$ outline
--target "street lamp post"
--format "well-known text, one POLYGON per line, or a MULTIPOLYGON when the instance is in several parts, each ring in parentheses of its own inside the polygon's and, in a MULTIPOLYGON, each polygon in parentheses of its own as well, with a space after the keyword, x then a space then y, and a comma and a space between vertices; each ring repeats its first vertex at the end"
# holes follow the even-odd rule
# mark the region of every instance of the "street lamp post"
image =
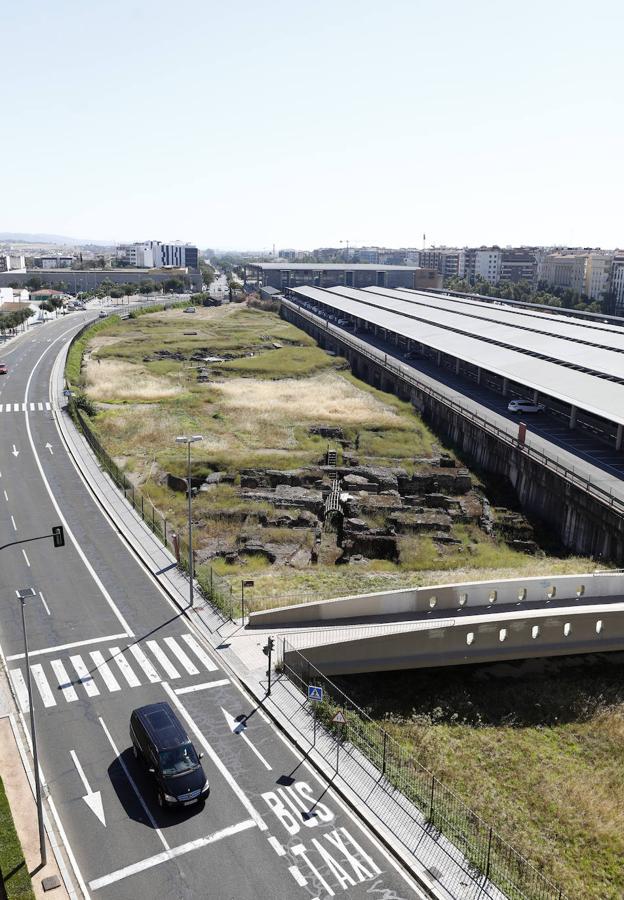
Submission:
POLYGON ((191 469, 191 444, 203 439, 203 435, 183 435, 176 437, 176 442, 186 444, 188 452, 188 475, 187 482, 188 504, 188 536, 189 558, 189 607, 193 607, 193 585, 194 571, 192 541, 192 492, 191 469))
POLYGON ((40 849, 41 865, 45 866, 47 862, 43 816, 42 800, 37 747, 35 722, 34 707, 32 697, 26 624, 25 617, 25 601, 37 595, 33 587, 20 589, 16 592, 21 605, 21 611, 23 632, 27 687, 30 716, 32 746, 33 748, 34 768, 40 849))

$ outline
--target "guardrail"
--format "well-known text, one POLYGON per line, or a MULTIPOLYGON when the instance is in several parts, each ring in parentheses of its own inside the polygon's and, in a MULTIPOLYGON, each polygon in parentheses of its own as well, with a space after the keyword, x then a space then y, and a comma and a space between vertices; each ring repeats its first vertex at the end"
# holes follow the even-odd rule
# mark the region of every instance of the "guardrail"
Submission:
POLYGON ((294 715, 284 712, 297 730, 297 715, 303 710, 322 723, 324 733, 333 736, 334 741, 314 740, 315 749, 322 754, 331 769, 340 772, 341 756, 343 769, 350 773, 349 784, 354 791, 365 790, 361 798, 366 805, 371 805, 371 793, 363 776, 371 777, 371 765, 375 768, 375 791, 383 791, 386 811, 389 803, 394 809, 393 830, 397 839, 412 853, 423 831, 444 836, 449 840, 438 839, 437 846, 464 875, 456 896, 467 896, 466 881, 470 880, 483 900, 500 900, 501 892, 510 900, 567 900, 563 890, 552 882, 467 805, 460 796, 444 784, 316 667, 284 637, 277 641, 278 665, 302 694, 294 715), (319 705, 306 702, 308 684, 323 687, 323 700, 319 705), (333 717, 338 708, 343 712, 344 724, 333 723, 333 717))
POLYGON ((332 325, 322 318, 302 308, 295 301, 285 298, 280 301, 296 313, 307 319, 327 333, 402 380, 406 383, 431 397, 449 409, 457 413, 483 431, 496 438, 518 452, 538 462, 573 486, 581 489, 619 514, 624 515, 624 497, 619 497, 595 484, 590 479, 576 472, 574 468, 565 465, 556 459, 526 443, 520 444, 514 435, 460 404, 407 371, 407 367, 400 363, 396 365, 389 361, 387 353, 375 352, 365 342, 353 337, 339 328, 332 325))

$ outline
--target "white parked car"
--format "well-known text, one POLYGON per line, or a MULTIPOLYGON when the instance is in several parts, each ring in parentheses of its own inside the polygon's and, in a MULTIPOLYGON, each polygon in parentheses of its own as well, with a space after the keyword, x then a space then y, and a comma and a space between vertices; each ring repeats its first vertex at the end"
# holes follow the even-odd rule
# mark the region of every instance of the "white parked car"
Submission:
POLYGON ((508 411, 514 413, 538 413, 544 411, 545 407, 543 404, 532 402, 534 401, 523 399, 518 399, 514 400, 511 400, 508 405, 508 411))

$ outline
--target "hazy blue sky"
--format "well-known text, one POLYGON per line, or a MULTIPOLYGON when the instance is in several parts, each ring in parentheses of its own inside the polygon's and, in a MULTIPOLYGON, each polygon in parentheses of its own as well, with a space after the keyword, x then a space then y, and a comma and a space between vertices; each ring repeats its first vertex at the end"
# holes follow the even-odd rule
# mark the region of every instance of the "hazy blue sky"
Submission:
POLYGON ((420 246, 425 232, 428 244, 565 243, 611 247, 624 245, 624 52, 624 4, 619 0, 526 0, 522 3, 403 0, 317 0, 311 3, 276 0, 141 2, 134 0, 23 0, 3 5, 1 25, 0 231, 45 231, 101 239, 183 239, 212 247, 329 246, 347 238, 351 243, 420 246))

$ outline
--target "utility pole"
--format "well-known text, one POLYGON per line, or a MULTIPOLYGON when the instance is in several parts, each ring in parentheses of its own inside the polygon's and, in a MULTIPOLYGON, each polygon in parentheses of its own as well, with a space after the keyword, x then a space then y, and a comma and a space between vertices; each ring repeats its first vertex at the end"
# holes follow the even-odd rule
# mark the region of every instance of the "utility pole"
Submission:
POLYGON ((193 588, 194 570, 192 540, 192 481, 191 458, 191 444, 199 441, 203 439, 203 435, 185 435, 176 437, 176 443, 186 443, 188 452, 188 475, 187 480, 188 502, 188 542, 189 564, 189 608, 193 607, 193 588))

